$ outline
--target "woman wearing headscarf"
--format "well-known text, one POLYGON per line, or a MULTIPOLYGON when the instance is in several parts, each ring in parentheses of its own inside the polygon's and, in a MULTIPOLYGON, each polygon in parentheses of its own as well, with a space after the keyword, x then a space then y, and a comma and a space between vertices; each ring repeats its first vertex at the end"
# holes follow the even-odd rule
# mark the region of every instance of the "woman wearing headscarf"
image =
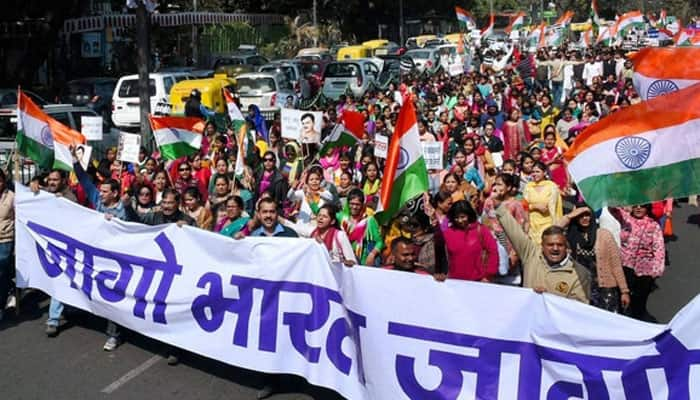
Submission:
POLYGON ((287 180, 290 186, 294 187, 302 173, 303 169, 303 158, 301 154, 300 147, 295 141, 289 141, 283 148, 285 161, 280 168, 282 174, 287 180))
POLYGON ((572 258, 585 267, 591 273, 591 305, 613 312, 618 312, 628 307, 630 303, 630 294, 622 267, 620 249, 617 244, 612 233, 608 230, 599 226, 591 208, 584 203, 579 203, 574 210, 558 221, 556 225, 567 228, 567 239, 572 258))
POLYGON ((352 189, 347 197, 347 204, 338 215, 340 226, 346 233, 350 241, 354 253, 360 264, 365 265, 373 266, 377 264, 378 258, 385 246, 380 227, 376 220, 373 216, 368 215, 363 192, 359 189, 352 189))

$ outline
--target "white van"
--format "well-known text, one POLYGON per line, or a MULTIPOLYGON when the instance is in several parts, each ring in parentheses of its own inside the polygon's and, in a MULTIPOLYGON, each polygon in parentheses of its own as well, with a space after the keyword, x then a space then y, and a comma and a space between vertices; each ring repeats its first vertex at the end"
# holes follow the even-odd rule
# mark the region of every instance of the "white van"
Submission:
MULTIPOLYGON (((140 126, 138 82, 138 75, 128 75, 120 78, 115 88, 112 99, 112 120, 115 126, 122 128, 131 128, 140 126)), ((173 72, 171 73, 153 73, 149 74, 149 81, 150 107, 152 112, 157 108, 158 104, 170 104, 170 99, 169 94, 172 87, 175 83, 187 79, 193 79, 190 74, 182 72, 173 72)))

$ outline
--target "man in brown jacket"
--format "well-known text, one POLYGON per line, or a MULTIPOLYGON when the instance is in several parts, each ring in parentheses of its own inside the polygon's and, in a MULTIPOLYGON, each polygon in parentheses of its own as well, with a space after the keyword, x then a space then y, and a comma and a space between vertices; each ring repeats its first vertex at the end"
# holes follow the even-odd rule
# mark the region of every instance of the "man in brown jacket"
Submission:
POLYGON ((556 226, 549 227, 542 233, 542 243, 540 247, 530 239, 506 207, 497 207, 496 212, 497 218, 516 252, 521 260, 523 268, 523 287, 532 288, 539 293, 546 292, 572 299, 588 304, 590 297, 590 276, 587 270, 569 257, 567 240, 563 228, 556 226))

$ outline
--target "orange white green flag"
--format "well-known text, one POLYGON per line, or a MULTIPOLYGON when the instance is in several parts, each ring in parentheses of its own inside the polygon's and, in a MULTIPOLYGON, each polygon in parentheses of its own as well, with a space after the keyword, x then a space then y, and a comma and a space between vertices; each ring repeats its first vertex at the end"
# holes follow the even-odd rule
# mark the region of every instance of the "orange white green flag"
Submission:
POLYGON ((380 194, 378 211, 375 217, 380 224, 386 224, 396 215, 405 204, 428 190, 428 175, 419 136, 415 109, 411 101, 406 101, 400 110, 396 126, 389 145, 380 194))
POLYGON ((665 199, 683 197, 700 192, 700 83, 685 89, 636 104, 615 113, 586 128, 564 155, 568 163, 568 170, 589 205, 595 210, 607 206, 618 206, 642 204, 665 199))
POLYGON ((648 47, 628 56, 634 65, 633 83, 636 90, 642 99, 647 100, 688 87, 700 81, 700 48, 696 47, 648 47))
POLYGON ((643 14, 638 10, 636 11, 631 11, 620 16, 613 27, 613 31, 612 32, 613 36, 621 35, 626 29, 636 25, 644 25, 645 22, 643 14))
POLYGON ((79 144, 86 144, 86 139, 81 133, 66 126, 46 114, 26 95, 18 89, 17 120, 17 135, 16 139, 18 151, 31 159, 42 169, 55 168, 68 171, 73 171, 73 160, 70 147, 79 144))
POLYGON ((503 30, 508 34, 509 34, 513 31, 517 31, 523 28, 525 24, 525 21, 526 13, 522 11, 521 11, 513 18, 512 22, 503 30))
POLYGON ((495 17, 492 13, 489 18, 489 23, 485 28, 480 31, 480 40, 484 40, 493 35, 494 31, 494 25, 495 17))
POLYGON ((204 129, 204 121, 196 117, 175 117, 167 116, 161 117, 149 116, 150 123, 152 128, 154 137, 163 158, 167 160, 173 160, 194 154, 199 151, 202 141, 202 133, 204 129))

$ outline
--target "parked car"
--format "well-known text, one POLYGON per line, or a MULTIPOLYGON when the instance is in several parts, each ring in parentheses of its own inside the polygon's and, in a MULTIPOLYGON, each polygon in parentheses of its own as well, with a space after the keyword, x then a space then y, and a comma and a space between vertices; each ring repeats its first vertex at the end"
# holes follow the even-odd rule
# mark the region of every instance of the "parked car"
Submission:
POLYGON ((329 62, 333 60, 332 52, 325 48, 306 48, 298 51, 295 57, 297 59, 307 61, 322 61, 329 62))
MULTIPOLYGON (((140 123, 138 83, 138 75, 129 75, 120 78, 114 91, 112 98, 113 109, 112 112, 112 120, 115 126, 122 128, 131 128, 138 127, 140 123)), ((149 74, 149 94, 151 102, 151 109, 153 112, 164 104, 170 104, 170 92, 175 83, 192 78, 188 73, 153 73, 149 74)))
POLYGON ((224 73, 230 77, 235 77, 243 73, 253 72, 263 65, 270 62, 267 58, 257 54, 236 54, 219 58, 213 63, 213 68, 216 74, 224 73))
POLYGON ((111 124, 112 102, 112 96, 118 80, 116 78, 96 77, 98 78, 86 78, 70 81, 66 85, 61 96, 62 103, 72 104, 78 106, 85 106, 92 109, 106 121, 111 124))
POLYGON ((254 73, 241 74, 236 79, 236 86, 243 113, 247 110, 250 105, 257 105, 260 109, 266 119, 270 120, 274 119, 274 115, 278 112, 289 96, 291 96, 295 105, 298 99, 290 81, 282 74, 258 72, 254 73))
MULTIPOLYGON (((17 88, 7 88, 5 89, 0 89, 0 109, 7 108, 16 108, 17 100, 17 88)), ((33 92, 23 89, 23 92, 32 99, 33 102, 39 106, 43 106, 49 104, 45 99, 33 92)))
POLYGON ((434 48, 422 48, 420 49, 413 49, 406 52, 404 56, 410 57, 413 61, 415 65, 415 69, 420 73, 421 73, 427 69, 431 69, 435 67, 439 62, 439 53, 438 49, 434 48))
POLYGON ((371 82, 376 83, 380 73, 379 68, 374 62, 366 59, 360 59, 356 60, 346 60, 329 63, 324 72, 324 79, 323 94, 332 99, 338 99, 349 88, 355 97, 361 97, 368 88, 371 82))
POLYGON ((289 80, 292 85, 294 90, 299 98, 305 99, 311 97, 311 89, 309 81, 303 74, 301 62, 298 60, 276 60, 262 66, 258 70, 258 72, 281 73, 289 80))

